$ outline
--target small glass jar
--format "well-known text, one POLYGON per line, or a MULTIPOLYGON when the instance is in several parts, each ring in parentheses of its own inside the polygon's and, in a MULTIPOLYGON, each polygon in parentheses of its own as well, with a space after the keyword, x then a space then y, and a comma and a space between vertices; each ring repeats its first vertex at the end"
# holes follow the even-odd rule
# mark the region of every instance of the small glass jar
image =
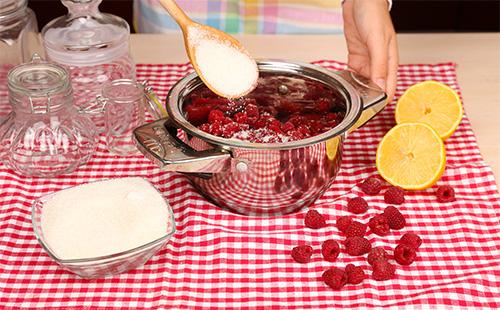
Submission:
POLYGON ((0 3, 0 121, 10 112, 10 108, 7 98, 7 73, 13 67, 29 60, 32 54, 40 50, 40 45, 36 18, 34 13, 31 9, 27 7, 27 0, 1 0, 0 3))
POLYGON ((97 134, 94 126, 88 117, 79 113, 73 105, 73 92, 67 70, 56 64, 43 61, 36 54, 30 63, 21 64, 10 70, 8 74, 8 81, 9 101, 12 107, 12 111, 0 126, 0 159, 5 165, 21 174, 31 176, 49 177, 72 172, 79 166, 87 162, 96 150, 97 142, 97 134))
MULTIPOLYGON (((75 105, 84 110, 99 93, 103 84, 118 79, 135 79, 135 66, 129 51, 129 43, 130 31, 128 23, 120 17, 111 14, 101 13, 98 8, 102 0, 61 0, 68 9, 68 14, 57 18, 48 23, 42 30, 43 42, 47 59, 65 66, 70 70, 72 83, 75 93, 75 105)), ((101 132, 104 128, 104 116, 101 112, 96 114, 90 114, 91 118, 101 132)))

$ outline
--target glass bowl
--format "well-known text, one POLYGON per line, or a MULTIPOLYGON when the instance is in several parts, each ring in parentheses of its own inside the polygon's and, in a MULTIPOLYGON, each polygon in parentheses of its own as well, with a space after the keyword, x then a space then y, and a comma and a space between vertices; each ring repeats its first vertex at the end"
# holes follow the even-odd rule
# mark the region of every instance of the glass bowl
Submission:
POLYGON ((49 246, 45 240, 41 226, 41 217, 43 208, 46 202, 49 201, 56 192, 38 198, 32 205, 32 221, 34 232, 38 241, 49 256, 64 269, 81 277, 89 279, 102 277, 119 274, 141 266, 146 263, 149 259, 164 247, 176 231, 174 215, 171 206, 167 203, 169 217, 168 230, 164 236, 150 242, 129 250, 109 255, 89 258, 77 259, 60 259, 49 246))

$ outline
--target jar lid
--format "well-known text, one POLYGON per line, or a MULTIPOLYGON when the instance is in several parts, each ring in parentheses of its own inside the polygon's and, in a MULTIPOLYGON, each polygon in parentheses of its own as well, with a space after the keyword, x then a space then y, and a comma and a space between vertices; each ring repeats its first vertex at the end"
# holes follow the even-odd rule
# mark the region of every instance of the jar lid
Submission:
POLYGON ((46 52, 48 57, 52 60, 62 64, 80 66, 101 64, 110 62, 119 57, 127 53, 129 48, 128 41, 130 31, 126 22, 120 18, 109 14, 100 14, 97 16, 83 16, 70 20, 60 20, 55 24, 48 25, 42 30, 46 52))
POLYGON ((54 94, 66 91, 70 86, 69 75, 66 69, 56 64, 43 61, 36 53, 31 62, 19 65, 11 69, 8 74, 8 90, 24 94, 32 98, 35 97, 48 97, 54 94))

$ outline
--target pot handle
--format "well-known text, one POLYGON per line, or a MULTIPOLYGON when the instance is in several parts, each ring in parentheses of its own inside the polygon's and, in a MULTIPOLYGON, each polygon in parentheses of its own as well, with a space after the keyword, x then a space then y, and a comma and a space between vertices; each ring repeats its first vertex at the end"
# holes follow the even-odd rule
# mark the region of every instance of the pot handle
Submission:
POLYGON ((354 126, 348 131, 350 132, 355 130, 363 125, 383 109, 387 104, 387 94, 369 79, 362 76, 351 71, 345 70, 338 72, 339 75, 353 86, 359 94, 363 105, 363 111, 360 117, 354 126))
POLYGON ((231 154, 227 151, 220 149, 214 149, 203 151, 198 151, 192 148, 183 141, 177 137, 177 128, 168 117, 140 126, 134 130, 134 139, 139 150, 149 159, 155 163, 163 170, 187 173, 199 173, 203 174, 210 173, 216 173, 225 170, 230 163, 231 154))

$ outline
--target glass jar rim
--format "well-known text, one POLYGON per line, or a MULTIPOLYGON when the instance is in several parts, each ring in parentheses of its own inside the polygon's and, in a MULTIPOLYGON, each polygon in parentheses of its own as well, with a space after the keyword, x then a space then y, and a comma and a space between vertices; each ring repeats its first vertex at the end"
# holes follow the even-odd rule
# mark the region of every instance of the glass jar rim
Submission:
POLYGON ((7 78, 9 91, 24 94, 31 97, 48 97, 54 94, 67 91, 71 86, 68 71, 59 65, 42 61, 38 62, 34 62, 26 63, 16 66, 9 71, 7 78))
POLYGON ((143 97, 144 97, 144 86, 140 83, 134 80, 130 79, 116 79, 105 84, 102 88, 101 92, 103 98, 107 101, 112 101, 116 103, 130 103, 131 101, 135 101, 143 97), (130 94, 123 95, 118 92, 118 93, 113 94, 113 90, 121 86, 126 86, 132 88, 137 91, 130 94))
POLYGON ((27 7, 27 0, 12 0, 10 1, 6 0, 2 0, 2 2, 7 1, 2 4, 0 4, 0 21, 4 19, 8 19, 11 15, 15 14, 20 10, 27 7))

